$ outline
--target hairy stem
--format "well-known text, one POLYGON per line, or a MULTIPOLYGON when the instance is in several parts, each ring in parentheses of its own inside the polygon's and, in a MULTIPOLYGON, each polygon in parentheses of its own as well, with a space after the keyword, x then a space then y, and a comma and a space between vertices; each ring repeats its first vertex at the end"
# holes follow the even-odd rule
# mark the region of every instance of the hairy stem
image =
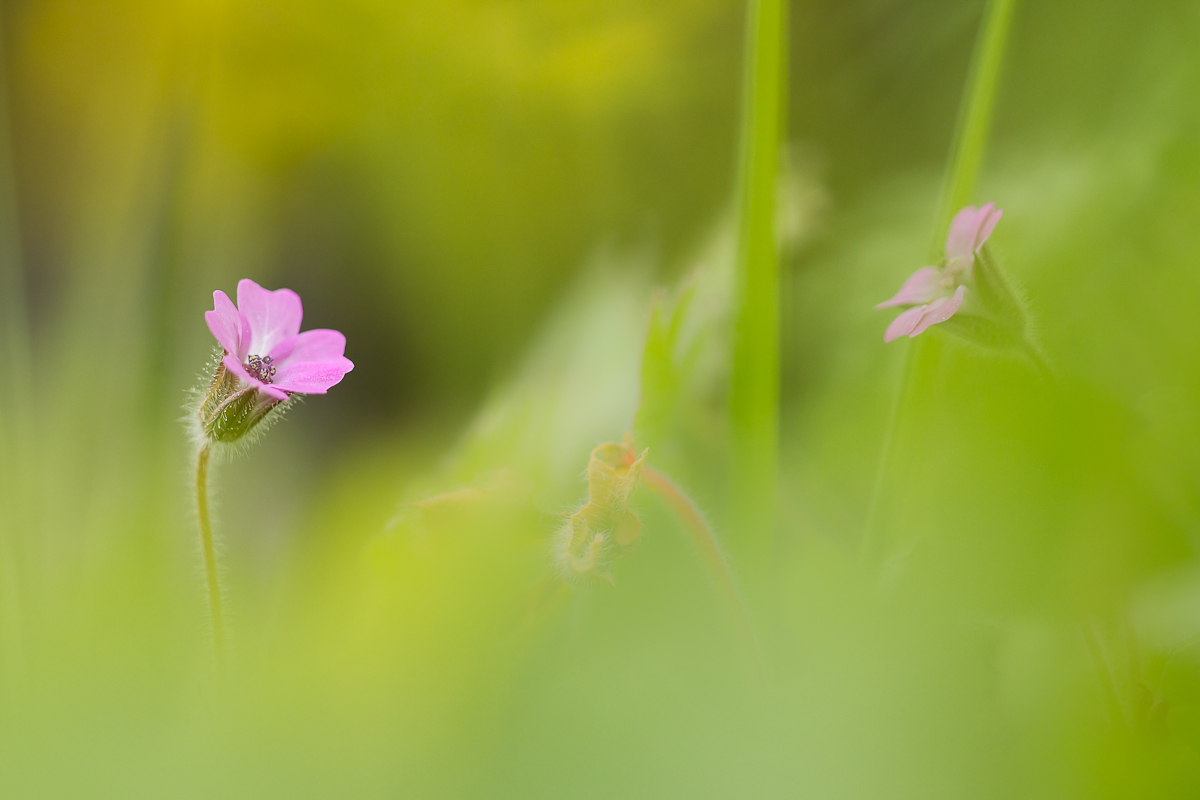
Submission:
POLYGON ((663 474, 648 466, 643 466, 641 475, 651 489, 662 497, 679 519, 692 538, 693 542, 703 558, 720 596, 738 630, 739 634, 748 647, 757 657, 759 649, 743 599, 713 531, 699 510, 683 490, 663 474))
POLYGON ((1022 350, 1028 357, 1040 374, 1051 386, 1060 387, 1059 379, 1044 353, 1038 345, 1027 340, 1022 343, 1022 350))
POLYGON ((777 473, 778 429, 780 280, 774 221, 779 149, 783 134, 785 95, 786 33, 784 0, 750 0, 748 9, 746 63, 741 140, 739 201, 739 241, 730 406, 733 459, 731 502, 749 560, 755 564, 768 561, 773 532, 777 473))
POLYGON ((211 450, 209 446, 205 445, 200 448, 197 460, 196 477, 196 491, 197 509, 211 618, 214 652, 218 670, 223 669, 225 650, 222 605, 217 563, 208 505, 207 478, 211 450))

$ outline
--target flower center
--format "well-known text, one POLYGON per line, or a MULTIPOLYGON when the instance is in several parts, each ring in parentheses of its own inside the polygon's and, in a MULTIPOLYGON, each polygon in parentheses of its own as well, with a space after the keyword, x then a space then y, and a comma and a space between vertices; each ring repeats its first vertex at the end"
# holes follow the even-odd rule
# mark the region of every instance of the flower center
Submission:
POLYGON ((267 384, 272 383, 272 379, 276 373, 276 368, 273 364, 273 360, 271 356, 261 357, 257 355, 249 355, 247 359, 247 370, 250 375, 267 384))

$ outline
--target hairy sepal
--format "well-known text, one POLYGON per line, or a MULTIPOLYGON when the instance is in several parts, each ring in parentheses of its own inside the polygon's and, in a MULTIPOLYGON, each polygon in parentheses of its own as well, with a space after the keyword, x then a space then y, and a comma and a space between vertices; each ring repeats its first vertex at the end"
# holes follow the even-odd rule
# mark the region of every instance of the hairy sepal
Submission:
POLYGON ((290 402, 281 402, 253 388, 241 385, 241 381, 223 365, 219 351, 213 359, 211 377, 206 388, 196 393, 198 397, 189 416, 198 444, 214 447, 226 446, 243 447, 252 443, 282 416, 283 410, 290 402))

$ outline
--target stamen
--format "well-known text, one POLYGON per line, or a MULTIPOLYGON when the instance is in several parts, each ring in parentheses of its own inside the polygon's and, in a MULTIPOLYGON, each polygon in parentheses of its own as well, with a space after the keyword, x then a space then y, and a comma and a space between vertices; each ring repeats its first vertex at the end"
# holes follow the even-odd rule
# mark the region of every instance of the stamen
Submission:
POLYGON ((249 355, 247 359, 247 370, 251 375, 264 383, 270 384, 276 373, 276 368, 273 364, 273 360, 271 356, 261 357, 257 355, 249 355))

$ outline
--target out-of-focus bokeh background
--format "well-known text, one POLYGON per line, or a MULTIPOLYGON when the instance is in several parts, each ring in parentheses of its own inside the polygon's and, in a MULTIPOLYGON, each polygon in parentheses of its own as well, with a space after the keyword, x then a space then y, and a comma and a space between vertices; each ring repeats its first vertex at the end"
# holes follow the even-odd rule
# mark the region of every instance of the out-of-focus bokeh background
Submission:
POLYGON ((295 0, 287 1, 6 0, 0 15, 0 791, 11 798, 362 797, 714 797, 943 798, 1186 797, 1200 785, 1200 5, 1190 0, 1017 2, 976 202, 994 201, 1006 211, 989 244, 1027 296, 1057 380, 939 333, 884 346, 887 314, 870 310, 925 260, 956 117, 985 8, 983 0, 797 0, 789 4, 788 121, 777 213, 784 285, 780 520, 769 578, 741 567, 743 532, 725 512, 728 361, 746 4, 729 0, 295 0), (215 347, 202 314, 243 276, 301 293, 306 326, 342 329, 355 370, 328 395, 303 401, 250 452, 220 465, 213 478, 232 654, 223 679, 213 669, 190 483, 194 453, 179 419, 215 347), (552 567, 548 541, 585 495, 588 453, 630 430, 707 513, 743 586, 762 654, 746 653, 681 525, 649 490, 634 496, 644 535, 605 580, 564 581, 552 567), (913 348, 913 387, 895 430, 889 475, 871 526, 865 518, 907 348, 913 348), (651 347, 663 318, 678 322, 666 347, 651 347))

